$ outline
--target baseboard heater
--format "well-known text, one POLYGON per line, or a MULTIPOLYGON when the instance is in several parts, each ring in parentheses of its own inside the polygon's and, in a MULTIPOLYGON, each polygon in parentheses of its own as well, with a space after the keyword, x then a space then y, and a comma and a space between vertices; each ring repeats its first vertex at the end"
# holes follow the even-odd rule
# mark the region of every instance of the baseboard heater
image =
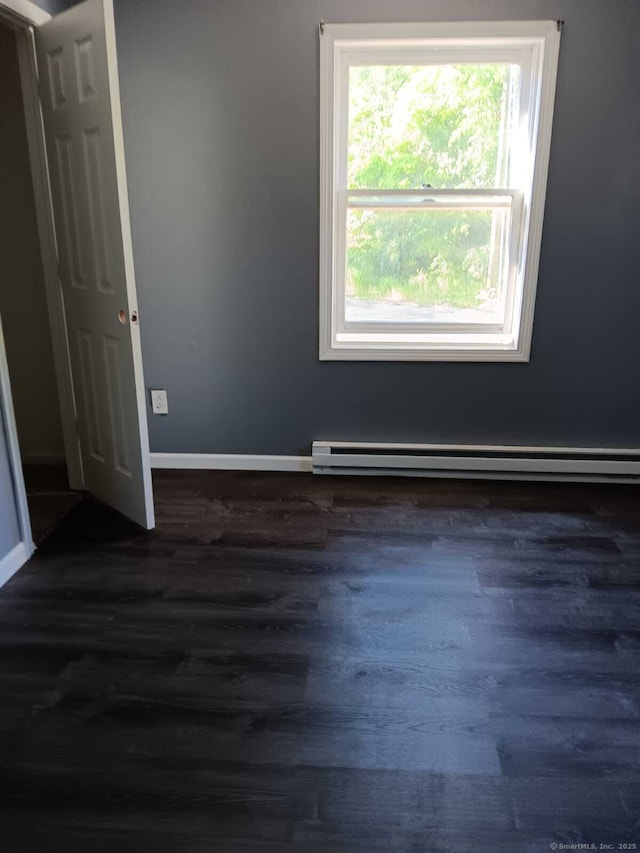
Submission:
POLYGON ((313 472, 319 474, 347 474, 535 480, 555 481, 618 482, 634 483, 640 481, 640 449, 577 448, 479 445, 398 444, 314 441, 312 450, 313 472))

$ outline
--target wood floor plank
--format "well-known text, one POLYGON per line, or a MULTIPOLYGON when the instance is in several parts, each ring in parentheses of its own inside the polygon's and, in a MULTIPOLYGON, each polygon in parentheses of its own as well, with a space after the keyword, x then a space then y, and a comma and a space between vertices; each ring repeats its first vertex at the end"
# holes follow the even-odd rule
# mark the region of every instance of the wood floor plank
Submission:
POLYGON ((147 535, 110 511, 85 500, 0 593, 0 846, 12 853, 122 851, 294 853, 389 851, 443 853, 539 853, 553 843, 640 843, 640 511, 635 487, 416 480, 222 472, 157 472, 154 478, 159 528, 147 535))

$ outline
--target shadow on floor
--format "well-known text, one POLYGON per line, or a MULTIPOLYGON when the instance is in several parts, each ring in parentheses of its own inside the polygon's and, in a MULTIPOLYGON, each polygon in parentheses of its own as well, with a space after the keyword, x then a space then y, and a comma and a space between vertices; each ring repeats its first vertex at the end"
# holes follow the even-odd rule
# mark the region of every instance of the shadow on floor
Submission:
POLYGON ((71 490, 68 484, 67 472, 65 466, 33 466, 25 465, 23 470, 31 523, 33 541, 36 547, 40 546, 67 516, 71 510, 83 500, 82 493, 71 490))

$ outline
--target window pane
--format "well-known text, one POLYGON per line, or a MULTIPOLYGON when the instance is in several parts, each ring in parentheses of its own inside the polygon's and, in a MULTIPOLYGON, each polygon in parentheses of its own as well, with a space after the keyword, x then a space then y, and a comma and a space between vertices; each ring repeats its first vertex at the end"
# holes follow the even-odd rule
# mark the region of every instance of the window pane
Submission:
POLYGON ((345 308, 346 322, 393 323, 399 322, 496 323, 503 319, 507 275, 510 213, 509 209, 499 208, 493 210, 449 211, 410 209, 404 210, 348 209, 345 308))
POLYGON ((437 188, 483 188, 509 186, 509 165, 519 78, 519 66, 507 64, 460 64, 456 65, 395 66, 351 66, 349 75, 348 187, 359 189, 417 189, 427 185, 437 188))

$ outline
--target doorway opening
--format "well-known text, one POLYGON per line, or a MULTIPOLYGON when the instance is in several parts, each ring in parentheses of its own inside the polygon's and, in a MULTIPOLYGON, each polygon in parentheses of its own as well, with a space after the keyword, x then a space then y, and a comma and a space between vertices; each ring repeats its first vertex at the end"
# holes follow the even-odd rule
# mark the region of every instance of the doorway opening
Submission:
MULTIPOLYGON (((154 517, 147 416, 120 106, 113 0, 87 0, 53 16, 29 0, 0 0, 0 21, 9 31, 2 57, 12 61, 13 100, 21 92, 22 109, 15 109, 14 123, 25 121, 11 154, 2 154, 0 188, 5 194, 7 256, 19 269, 9 276, 0 246, 0 285, 7 303, 0 305, 0 475, 0 586, 28 560, 35 545, 77 501, 80 489, 148 530, 154 528, 154 517), (30 232, 17 232, 17 208, 30 205, 30 232), (22 157, 25 176, 19 181, 15 157, 22 157)), ((6 109, 0 104, 6 131, 15 130, 6 109)))
POLYGON ((81 499, 81 492, 70 488, 67 466, 42 259, 27 135, 16 34, 12 28, 0 20, 0 311, 13 404, 33 542, 37 548, 81 499))

